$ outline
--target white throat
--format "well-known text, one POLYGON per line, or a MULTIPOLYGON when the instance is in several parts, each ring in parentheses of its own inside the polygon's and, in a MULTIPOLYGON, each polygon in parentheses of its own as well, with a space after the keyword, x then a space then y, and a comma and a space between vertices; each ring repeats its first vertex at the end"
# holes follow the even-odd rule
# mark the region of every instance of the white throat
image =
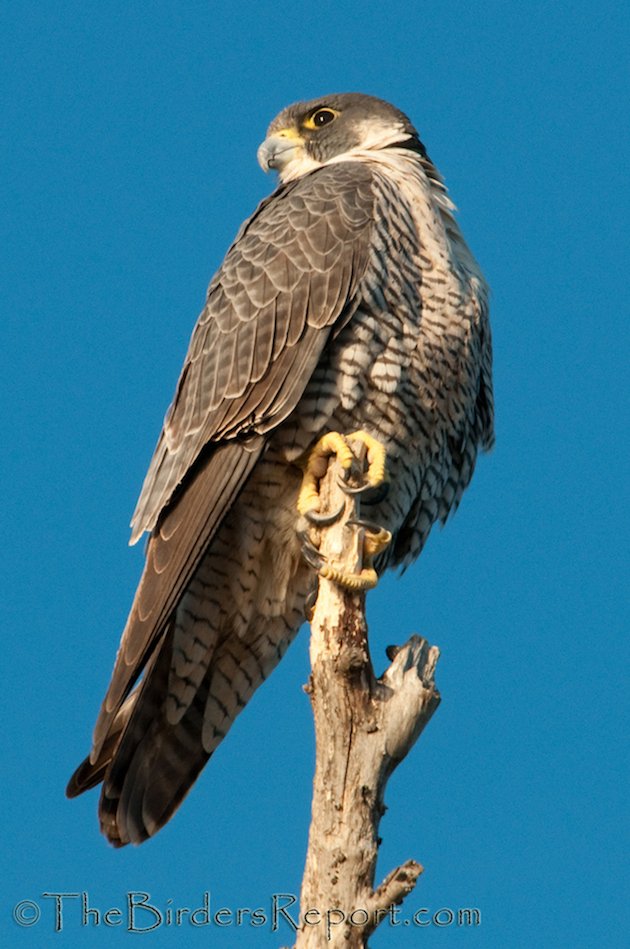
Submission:
POLYGON ((305 154, 304 150, 300 149, 295 156, 281 170, 279 176, 280 180, 283 184, 297 179, 319 168, 358 157, 364 158, 366 154, 373 153, 396 144, 401 144, 411 137, 404 129, 402 125, 381 125, 370 122, 366 122, 362 128, 361 144, 354 147, 323 162, 318 161, 305 154))

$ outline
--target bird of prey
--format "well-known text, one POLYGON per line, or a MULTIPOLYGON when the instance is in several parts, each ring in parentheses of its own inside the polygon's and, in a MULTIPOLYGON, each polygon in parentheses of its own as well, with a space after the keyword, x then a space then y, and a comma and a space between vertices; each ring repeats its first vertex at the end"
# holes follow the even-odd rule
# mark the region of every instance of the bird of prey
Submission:
POLYGON ((316 583, 316 565, 303 555, 298 526, 302 512, 317 505, 304 473, 313 450, 324 440, 361 431, 370 446, 385 450, 389 490, 374 499, 372 518, 391 533, 391 543, 375 558, 376 571, 410 564, 419 554, 435 521, 447 519, 471 479, 478 452, 493 443, 492 359, 486 283, 459 230, 445 186, 408 117, 387 102, 362 94, 335 94, 286 107, 271 124, 257 155, 262 168, 279 172, 279 185, 243 224, 210 286, 132 521, 132 542, 149 532, 145 567, 122 637, 111 680, 96 723, 91 753, 71 777, 67 792, 72 797, 102 782, 99 813, 102 831, 115 847, 145 841, 168 821, 245 704, 282 657, 305 618, 305 603, 316 583))

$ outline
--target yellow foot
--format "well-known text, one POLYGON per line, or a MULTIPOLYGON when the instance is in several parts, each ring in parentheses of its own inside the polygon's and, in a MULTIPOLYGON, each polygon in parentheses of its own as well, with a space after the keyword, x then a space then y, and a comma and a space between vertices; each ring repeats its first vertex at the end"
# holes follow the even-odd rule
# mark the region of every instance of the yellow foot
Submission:
POLYGON ((366 446, 368 466, 364 485, 357 489, 350 489, 351 492, 360 492, 386 484, 387 480, 386 469, 386 452, 384 446, 367 432, 360 430, 347 436, 334 432, 327 433, 318 441, 311 451, 304 467, 303 480, 297 504, 298 511, 302 516, 320 510, 319 483, 326 473, 329 458, 336 453, 346 479, 352 466, 353 455, 348 444, 353 441, 360 441, 366 446))
POLYGON ((367 451, 368 469, 366 475, 366 479, 367 485, 372 488, 378 487, 387 482, 386 463, 386 451, 383 445, 375 438, 363 430, 360 430, 351 434, 347 438, 348 442, 356 440, 362 442, 365 446, 367 451))
POLYGON ((378 581, 378 576, 372 565, 374 558, 391 543, 392 535, 390 531, 364 520, 356 519, 347 522, 349 527, 357 527, 363 530, 362 545, 362 553, 363 565, 360 573, 346 573, 324 562, 319 570, 320 575, 336 583, 343 588, 356 592, 364 591, 375 587, 378 581))
POLYGON ((353 592, 362 592, 373 588, 377 585, 378 579, 376 572, 373 568, 364 568, 359 574, 346 573, 324 562, 319 571, 320 575, 326 579, 335 583, 342 588, 347 589, 353 592))
POLYGON ((366 524, 364 526, 368 527, 364 536, 364 544, 363 548, 364 558, 366 562, 371 563, 372 559, 376 556, 390 544, 392 537, 391 532, 381 527, 375 529, 366 524))
MULTIPOLYGON (((362 430, 345 436, 333 431, 324 435, 311 450, 304 465, 302 486, 297 501, 298 511, 307 524, 300 531, 304 559, 321 576, 352 592, 361 592, 375 587, 378 579, 372 560, 391 542, 391 533, 379 525, 359 518, 346 521, 347 528, 361 531, 357 546, 362 554, 354 572, 342 569, 341 565, 333 565, 320 553, 321 529, 330 526, 343 515, 347 502, 342 503, 338 511, 321 513, 320 483, 327 473, 330 456, 336 455, 342 470, 339 485, 346 494, 358 495, 387 485, 385 448, 370 434, 362 430), (349 445, 357 441, 365 445, 367 468, 361 484, 352 487, 355 475, 350 476, 355 459, 349 445)), ((370 503, 378 503, 372 495, 370 503)))
POLYGON ((304 469, 302 484, 297 504, 298 511, 302 516, 314 511, 318 511, 320 507, 319 483, 326 473, 328 465, 328 460, 331 456, 336 454, 344 471, 349 472, 353 461, 353 455, 346 441, 342 435, 336 432, 329 432, 319 439, 309 454, 304 469))

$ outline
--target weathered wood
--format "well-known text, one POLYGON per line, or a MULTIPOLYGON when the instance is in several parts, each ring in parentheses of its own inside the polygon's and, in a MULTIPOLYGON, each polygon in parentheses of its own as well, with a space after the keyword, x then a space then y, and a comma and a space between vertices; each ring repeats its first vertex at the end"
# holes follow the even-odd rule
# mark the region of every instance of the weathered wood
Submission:
MULTIPOLYGON (((310 652, 312 671, 308 687, 314 712, 316 739, 316 764, 309 843, 301 894, 300 927, 294 949, 363 949, 371 932, 413 888, 423 868, 413 860, 392 871, 375 891, 374 881, 379 842, 378 826, 385 809, 384 792, 389 776, 411 748, 440 701, 433 679, 439 651, 419 636, 413 636, 405 646, 387 651, 392 663, 380 679, 375 679, 368 647, 364 594, 350 592, 321 577, 318 596, 311 622, 310 652)), ((330 527, 321 530, 320 552, 331 562, 346 572, 359 573, 362 567, 362 527, 347 524, 358 515, 358 501, 340 490, 338 464, 332 461, 322 487, 324 510, 336 510, 345 501, 344 515, 330 527)))

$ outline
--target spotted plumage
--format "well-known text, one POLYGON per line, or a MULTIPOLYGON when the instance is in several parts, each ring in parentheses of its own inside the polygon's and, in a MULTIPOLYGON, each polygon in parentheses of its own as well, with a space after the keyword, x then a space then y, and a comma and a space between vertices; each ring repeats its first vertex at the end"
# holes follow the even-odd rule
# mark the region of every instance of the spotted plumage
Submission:
POLYGON ((336 95, 288 107, 273 122, 258 155, 262 166, 279 170, 281 184, 244 224, 212 282, 133 519, 133 540, 150 531, 145 568, 123 635, 110 685, 95 728, 92 752, 72 776, 67 792, 72 796, 102 781, 100 816, 103 831, 115 846, 144 841, 168 820, 241 709, 277 663, 304 620, 304 600, 314 585, 314 573, 301 556, 296 507, 304 455, 326 431, 368 431, 386 447, 391 488, 369 516, 392 532, 393 542, 379 557, 376 568, 409 564, 420 552, 435 520, 444 521, 457 504, 473 473, 477 452, 493 444, 491 353, 486 284, 461 235, 442 181, 407 117, 384 101, 361 95, 336 95))

